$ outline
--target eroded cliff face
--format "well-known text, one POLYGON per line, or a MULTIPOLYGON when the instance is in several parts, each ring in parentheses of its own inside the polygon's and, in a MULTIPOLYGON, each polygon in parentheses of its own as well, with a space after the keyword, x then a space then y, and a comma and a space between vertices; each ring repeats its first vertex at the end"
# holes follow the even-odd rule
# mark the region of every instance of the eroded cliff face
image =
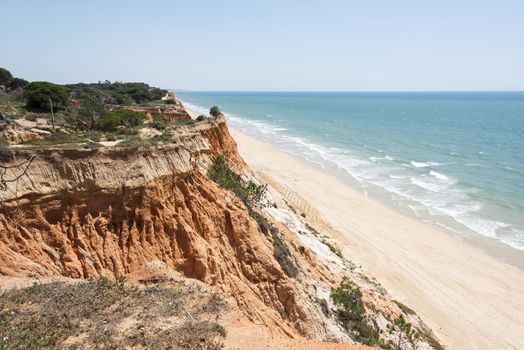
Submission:
POLYGON ((44 276, 61 275, 74 278, 120 277, 132 274, 151 262, 160 261, 170 268, 214 286, 225 295, 233 297, 250 318, 279 328, 291 336, 298 333, 323 339, 325 332, 320 309, 308 301, 304 293, 284 272, 274 257, 271 238, 261 233, 256 222, 250 217, 243 203, 232 193, 219 187, 203 174, 210 158, 219 153, 228 153, 232 165, 237 169, 246 168, 222 119, 180 128, 177 143, 167 146, 135 149, 109 148, 90 150, 47 150, 14 152, 8 164, 16 164, 31 156, 36 155, 27 171, 17 184, 11 183, 2 194, 2 205, 0 213, 0 273, 9 276, 44 276))
MULTIPOLYGON (((278 236, 263 231, 246 206, 233 193, 218 186, 205 175, 207 167, 218 154, 227 154, 229 164, 234 170, 255 181, 263 181, 245 165, 222 117, 190 125, 175 127, 175 144, 145 148, 123 148, 16 150, 2 156, 1 162, 7 166, 21 164, 30 159, 30 166, 10 168, 3 178, 12 179, 26 171, 17 182, 6 182, 0 192, 0 274, 4 276, 63 276, 77 279, 125 277, 143 282, 154 282, 170 275, 169 270, 208 284, 225 297, 232 299, 247 318, 289 336, 350 342, 359 337, 351 330, 345 329, 330 297, 330 289, 337 285, 342 276, 347 276, 362 290, 367 322, 374 325, 385 341, 394 340, 397 335, 388 330, 398 316, 403 314, 421 334, 432 334, 418 317, 391 300, 377 283, 371 281, 325 243, 326 236, 317 232, 291 208, 276 190, 270 187, 265 199, 272 204, 258 210, 278 231, 278 236), (286 254, 298 272, 290 275, 285 272, 278 254, 286 254)), ((405 348, 429 349, 428 341, 422 339, 405 348)))

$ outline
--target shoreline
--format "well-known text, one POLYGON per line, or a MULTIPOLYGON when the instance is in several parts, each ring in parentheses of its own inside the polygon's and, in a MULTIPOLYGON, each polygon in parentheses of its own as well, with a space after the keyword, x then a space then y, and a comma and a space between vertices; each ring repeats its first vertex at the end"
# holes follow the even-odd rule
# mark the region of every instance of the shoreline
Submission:
POLYGON ((262 171, 274 180, 294 190, 307 200, 333 228, 344 254, 356 263, 361 265, 381 282, 394 298, 413 307, 430 326, 443 342, 451 348, 524 348, 524 334, 519 334, 519 324, 524 324, 524 308, 521 293, 524 288, 524 272, 497 259, 491 255, 505 256, 504 250, 491 254, 484 253, 481 246, 486 243, 470 242, 464 237, 460 238, 434 226, 403 214, 359 192, 341 180, 316 169, 306 162, 234 129, 230 130, 237 143, 240 154, 256 172, 262 171))
MULTIPOLYGON (((524 251, 514 247, 509 244, 504 242, 497 238, 489 237, 480 233, 468 230, 460 232, 457 228, 452 228, 452 219, 442 222, 435 221, 430 217, 425 218, 418 215, 412 210, 391 198, 391 193, 378 186, 369 183, 365 185, 368 187, 364 190, 359 186, 359 182, 348 173, 335 167, 331 167, 326 168, 298 154, 291 153, 273 146, 269 141, 260 139, 228 124, 230 130, 235 130, 261 142, 270 145, 279 151, 289 155, 298 160, 310 168, 322 173, 331 175, 360 194, 366 196, 372 200, 379 203, 403 216, 405 216, 430 226, 447 234, 460 239, 469 245, 480 249, 491 256, 501 261, 519 269, 524 273, 524 251)), ((202 114, 209 116, 209 113, 199 106, 194 105, 190 103, 182 101, 184 107, 193 120, 202 114)))

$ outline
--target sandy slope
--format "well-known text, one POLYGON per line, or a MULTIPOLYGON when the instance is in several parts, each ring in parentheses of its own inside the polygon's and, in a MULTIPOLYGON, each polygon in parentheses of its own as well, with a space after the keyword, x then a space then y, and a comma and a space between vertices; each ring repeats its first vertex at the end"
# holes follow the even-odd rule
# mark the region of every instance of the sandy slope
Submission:
POLYGON ((372 200, 333 177, 311 168, 299 160, 236 130, 232 130, 242 156, 257 171, 263 170, 265 174, 298 192, 315 206, 323 217, 338 233, 338 238, 346 256, 356 263, 361 264, 385 286, 394 297, 414 308, 433 329, 442 342, 451 349, 524 349, 524 273, 491 257, 485 253, 434 227, 404 216, 372 200))

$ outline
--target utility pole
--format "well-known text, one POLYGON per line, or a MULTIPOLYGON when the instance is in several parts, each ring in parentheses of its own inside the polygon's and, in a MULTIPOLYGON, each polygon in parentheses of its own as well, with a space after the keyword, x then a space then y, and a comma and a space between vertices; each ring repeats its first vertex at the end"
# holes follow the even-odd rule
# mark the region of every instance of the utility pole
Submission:
POLYGON ((55 130, 55 121, 53 107, 52 99, 49 99, 51 111, 52 117, 52 128, 54 132, 55 130))

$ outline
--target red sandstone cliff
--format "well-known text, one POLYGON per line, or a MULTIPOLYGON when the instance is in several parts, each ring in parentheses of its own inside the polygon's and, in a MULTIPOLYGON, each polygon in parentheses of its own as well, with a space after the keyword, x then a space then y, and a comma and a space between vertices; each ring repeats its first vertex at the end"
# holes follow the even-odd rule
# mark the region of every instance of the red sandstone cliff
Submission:
MULTIPOLYGON (((289 277, 276 260, 273 250, 273 237, 263 234, 242 202, 231 192, 219 187, 205 176, 205 170, 215 155, 227 152, 232 168, 253 176, 237 152, 235 141, 230 137, 224 118, 177 127, 175 144, 148 148, 56 149, 33 151, 14 151, 3 160, 8 164, 16 164, 32 155, 36 155, 27 172, 16 185, 12 183, 0 193, 0 273, 5 276, 63 276, 82 279, 102 277, 114 278, 138 275, 149 265, 158 264, 211 285, 224 296, 231 297, 250 320, 267 325, 293 337, 302 336, 324 340, 352 341, 335 318, 319 301, 339 279, 341 274, 350 272, 341 260, 326 261, 305 246, 304 240, 282 223, 273 222, 279 229, 299 270, 297 277, 289 277)), ((383 296, 379 289, 369 285, 364 297, 384 317, 402 313, 398 306, 383 296)))

